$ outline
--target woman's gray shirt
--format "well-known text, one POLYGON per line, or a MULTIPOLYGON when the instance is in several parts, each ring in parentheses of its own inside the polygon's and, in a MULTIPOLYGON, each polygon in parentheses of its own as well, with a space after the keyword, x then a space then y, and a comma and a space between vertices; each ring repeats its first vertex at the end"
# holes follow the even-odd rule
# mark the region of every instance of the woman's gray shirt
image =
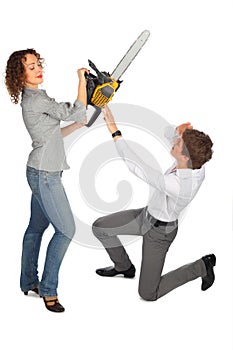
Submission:
POLYGON ((69 169, 69 165, 67 164, 63 140, 60 125, 61 120, 66 121, 73 121, 81 123, 85 122, 86 112, 86 107, 81 101, 76 100, 73 105, 68 102, 57 103, 53 98, 48 97, 45 90, 29 88, 24 88, 22 95, 22 100, 21 104, 23 117, 24 122, 32 140, 32 145, 33 149, 29 155, 27 165, 39 170, 52 171, 60 171, 65 169, 69 169))

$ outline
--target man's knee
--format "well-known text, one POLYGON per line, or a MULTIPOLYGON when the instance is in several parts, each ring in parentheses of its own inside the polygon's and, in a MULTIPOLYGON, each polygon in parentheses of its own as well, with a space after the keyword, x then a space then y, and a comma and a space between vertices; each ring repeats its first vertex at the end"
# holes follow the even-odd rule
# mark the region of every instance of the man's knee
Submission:
POLYGON ((141 298, 146 301, 156 301, 158 299, 157 294, 156 292, 151 292, 142 287, 139 287, 138 292, 141 298))
POLYGON ((102 218, 98 218, 92 225, 92 229, 93 233, 97 238, 103 235, 102 228, 102 218))

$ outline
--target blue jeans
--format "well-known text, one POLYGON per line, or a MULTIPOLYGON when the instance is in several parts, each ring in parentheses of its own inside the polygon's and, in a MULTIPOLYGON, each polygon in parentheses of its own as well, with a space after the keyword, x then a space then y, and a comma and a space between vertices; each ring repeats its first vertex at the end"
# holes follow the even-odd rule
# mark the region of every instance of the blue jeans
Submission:
POLYGON ((27 180, 32 191, 31 206, 31 215, 28 227, 24 235, 21 265, 21 269, 20 286, 22 291, 27 291, 39 285, 39 291, 41 296, 57 296, 58 275, 61 263, 73 236, 75 232, 75 224, 71 208, 68 201, 61 179, 62 172, 49 172, 27 167, 27 180), (50 223, 53 225, 55 232, 48 245, 46 255, 43 273, 40 282, 38 276, 38 258, 43 234, 50 223))

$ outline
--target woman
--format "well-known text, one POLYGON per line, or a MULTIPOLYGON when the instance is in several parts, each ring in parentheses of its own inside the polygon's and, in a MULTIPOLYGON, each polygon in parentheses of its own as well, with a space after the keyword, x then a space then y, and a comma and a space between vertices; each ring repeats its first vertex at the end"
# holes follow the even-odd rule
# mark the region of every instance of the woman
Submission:
POLYGON ((79 81, 77 98, 73 105, 69 103, 58 103, 47 95, 45 91, 37 87, 43 82, 43 60, 33 48, 14 52, 9 58, 7 63, 5 83, 13 103, 17 104, 21 96, 22 113, 25 125, 31 137, 33 149, 29 156, 27 164, 27 179, 32 192, 31 205, 31 217, 23 241, 21 268, 20 286, 25 295, 32 291, 42 296, 47 309, 54 312, 64 312, 64 308, 59 302, 57 294, 58 276, 60 266, 67 249, 75 232, 75 224, 72 212, 61 181, 62 171, 69 168, 66 159, 62 137, 83 126, 86 120, 86 85, 85 72, 90 73, 84 68, 78 70, 79 81), (43 273, 40 282, 38 276, 38 259, 42 237, 44 232, 50 223, 54 226, 55 232, 48 245, 43 273), (66 127, 60 128, 61 120, 75 122, 66 127))

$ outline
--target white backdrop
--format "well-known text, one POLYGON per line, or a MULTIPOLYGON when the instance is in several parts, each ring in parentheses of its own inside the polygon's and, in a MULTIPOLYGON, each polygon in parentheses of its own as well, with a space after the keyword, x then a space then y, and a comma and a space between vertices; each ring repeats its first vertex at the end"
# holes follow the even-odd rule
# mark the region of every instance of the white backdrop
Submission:
MULTIPOLYGON (((232 155, 230 119, 232 115, 232 60, 233 6, 232 1, 202 0, 107 1, 40 1, 14 0, 0 5, 1 21, 0 67, 1 81, 0 90, 1 139, 1 242, 0 247, 2 336, 0 342, 2 347, 7 350, 17 344, 18 349, 37 349, 53 347, 66 347, 70 349, 113 349, 154 348, 187 350, 232 349, 232 155), (21 242, 29 217, 30 192, 25 177, 25 164, 32 144, 22 122, 20 106, 14 106, 10 101, 4 85, 4 73, 7 59, 13 51, 34 47, 46 60, 43 88, 58 101, 72 101, 76 98, 77 82, 76 68, 87 66, 87 58, 93 60, 100 69, 111 71, 134 40, 144 28, 150 30, 151 35, 146 45, 124 75, 124 81, 113 102, 135 104, 154 111, 174 125, 190 120, 195 127, 208 133, 214 142, 214 158, 206 167, 206 180, 190 207, 180 227, 178 237, 168 253, 164 273, 212 252, 217 255, 216 282, 206 293, 200 291, 200 279, 181 287, 155 302, 144 302, 138 297, 137 288, 141 256, 141 239, 129 245, 127 249, 137 269, 136 279, 126 280, 122 278, 102 279, 93 272, 98 267, 110 265, 110 261, 103 250, 90 248, 77 243, 72 243, 63 263, 60 274, 59 296, 66 309, 64 314, 59 315, 48 312, 37 297, 26 297, 20 292, 19 285, 21 242)), ((70 166, 88 149, 110 139, 108 132, 101 128, 99 139, 97 132, 83 138, 79 148, 75 147, 69 152, 70 166)), ((72 188, 73 167, 63 175, 69 197, 75 196, 76 187, 72 188)), ((111 174, 105 178, 106 191, 101 181, 97 179, 98 192, 104 197, 108 195, 111 187, 111 174)), ((135 193, 142 193, 141 202, 137 195, 130 203, 131 207, 143 206, 145 201, 143 189, 135 182, 135 193)), ((122 130, 147 148, 148 139, 126 127, 122 130)), ((44 238, 40 261, 40 273, 47 243, 53 232, 50 228, 44 238)), ((119 165, 125 180, 133 181, 123 165, 119 165)), ((83 215, 88 218, 89 208, 82 206, 83 215)), ((92 211, 91 215, 96 218, 100 215, 92 211)))

